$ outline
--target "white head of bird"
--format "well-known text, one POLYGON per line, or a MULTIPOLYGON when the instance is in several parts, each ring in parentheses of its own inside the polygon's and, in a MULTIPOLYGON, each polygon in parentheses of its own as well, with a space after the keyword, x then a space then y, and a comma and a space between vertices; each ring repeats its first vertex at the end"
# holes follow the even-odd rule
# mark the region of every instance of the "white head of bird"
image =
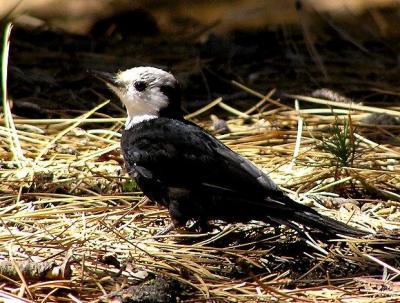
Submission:
POLYGON ((160 111, 168 107, 171 100, 168 91, 178 86, 176 78, 170 73, 160 69, 152 67, 135 67, 118 73, 114 75, 105 73, 97 73, 97 76, 107 83, 110 88, 118 96, 125 106, 127 110, 128 117, 124 128, 129 129, 134 125, 141 122, 159 117, 160 111))

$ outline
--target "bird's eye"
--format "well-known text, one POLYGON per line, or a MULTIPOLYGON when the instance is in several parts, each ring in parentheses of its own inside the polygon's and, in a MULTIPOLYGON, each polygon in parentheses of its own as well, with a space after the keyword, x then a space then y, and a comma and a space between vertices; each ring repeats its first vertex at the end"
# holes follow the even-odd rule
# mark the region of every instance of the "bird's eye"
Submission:
POLYGON ((145 90, 147 86, 147 84, 143 81, 138 81, 134 83, 134 86, 137 91, 141 92, 145 90))

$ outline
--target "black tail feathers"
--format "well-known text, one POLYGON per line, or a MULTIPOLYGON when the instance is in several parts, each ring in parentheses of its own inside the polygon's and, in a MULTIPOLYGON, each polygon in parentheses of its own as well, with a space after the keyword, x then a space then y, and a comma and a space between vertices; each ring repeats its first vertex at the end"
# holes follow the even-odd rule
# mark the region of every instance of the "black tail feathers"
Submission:
POLYGON ((289 219, 289 220, 306 226, 312 228, 316 229, 320 231, 326 235, 332 237, 344 236, 357 237, 365 236, 369 235, 369 233, 350 226, 346 224, 333 219, 326 216, 321 215, 313 211, 295 211, 292 218, 289 219))

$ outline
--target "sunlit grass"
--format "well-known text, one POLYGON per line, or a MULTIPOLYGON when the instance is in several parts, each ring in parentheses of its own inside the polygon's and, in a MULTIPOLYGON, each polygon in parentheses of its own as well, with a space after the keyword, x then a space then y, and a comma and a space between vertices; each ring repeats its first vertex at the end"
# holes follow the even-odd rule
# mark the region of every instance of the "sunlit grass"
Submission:
POLYGON ((9 102, 8 98, 7 87, 8 63, 11 29, 12 31, 12 24, 8 23, 5 27, 3 35, 3 42, 1 62, 1 73, 2 101, 4 118, 5 126, 8 131, 8 139, 10 143, 10 148, 12 152, 13 159, 17 167, 22 167, 24 159, 25 159, 18 136, 12 116, 9 102))

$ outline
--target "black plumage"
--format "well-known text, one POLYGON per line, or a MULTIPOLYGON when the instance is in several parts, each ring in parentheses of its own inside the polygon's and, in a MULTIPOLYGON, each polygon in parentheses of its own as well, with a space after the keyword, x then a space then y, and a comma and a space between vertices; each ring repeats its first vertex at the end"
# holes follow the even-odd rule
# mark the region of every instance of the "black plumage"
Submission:
POLYGON ((246 222, 252 220, 281 223, 290 225, 295 222, 317 229, 326 234, 333 235, 339 234, 357 236, 365 234, 347 225, 319 214, 311 208, 295 202, 283 193, 271 179, 253 164, 230 149, 199 127, 183 121, 163 117, 142 122, 123 132, 121 143, 125 162, 130 175, 136 180, 139 186, 150 199, 160 203, 168 208, 173 223, 177 226, 183 226, 190 218, 204 225, 208 220, 218 219, 230 222, 246 222))
POLYGON ((200 226, 205 226, 208 220, 216 219, 232 222, 246 222, 252 220, 277 223, 295 227, 297 223, 309 228, 318 230, 329 236, 343 235, 352 236, 360 236, 368 234, 326 216, 321 215, 311 208, 296 202, 284 194, 270 178, 252 163, 227 147, 214 137, 192 123, 183 119, 180 109, 179 86, 171 74, 152 68, 139 67, 123 72, 115 77, 110 86, 120 97, 127 107, 128 113, 127 129, 122 134, 121 145, 124 159, 130 176, 134 178, 146 196, 168 208, 172 220, 175 226, 183 226, 190 220, 196 220, 200 226), (141 85, 140 92, 132 89, 138 81, 145 81, 148 85, 141 85), (149 109, 150 116, 144 109, 149 109))

